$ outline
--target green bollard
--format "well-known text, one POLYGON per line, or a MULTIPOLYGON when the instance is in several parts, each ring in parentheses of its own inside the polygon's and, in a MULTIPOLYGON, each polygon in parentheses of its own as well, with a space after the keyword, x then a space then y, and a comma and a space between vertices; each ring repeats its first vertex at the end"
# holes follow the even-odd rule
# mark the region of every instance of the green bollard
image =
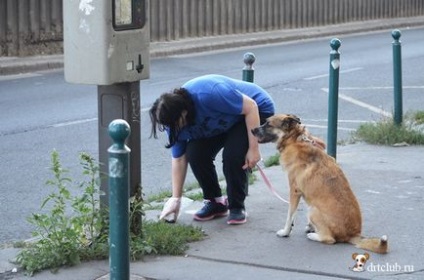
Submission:
POLYGON ((109 253, 110 275, 110 280, 128 280, 130 271, 129 252, 129 170, 129 158, 130 150, 125 144, 125 140, 130 134, 130 125, 124 120, 119 119, 111 122, 108 128, 109 134, 113 141, 112 146, 108 149, 109 159, 109 218, 110 222, 109 233, 109 253))
POLYGON ((254 72, 253 63, 254 63, 256 59, 254 54, 250 52, 244 54, 244 59, 245 67, 243 68, 242 75, 242 80, 244 81, 253 83, 254 81, 254 72))
MULTIPOLYGON (((248 82, 253 83, 254 81, 254 72, 253 63, 254 63, 256 59, 254 54, 250 52, 248 52, 244 54, 243 59, 245 66, 243 69, 242 74, 242 80, 248 82)), ((246 191, 246 195, 248 195, 249 190, 247 185, 246 191)))
POLYGON ((403 110, 402 99, 402 74, 401 51, 401 43, 399 40, 401 33, 398 29, 394 29, 391 34, 394 40, 392 44, 393 52, 394 88, 394 123, 397 125, 401 125, 402 121, 403 110))
POLYGON ((330 45, 332 49, 330 53, 330 62, 329 85, 328 114, 328 122, 327 145, 327 154, 331 156, 336 160, 337 146, 337 142, 338 108, 338 100, 339 80, 340 58, 340 54, 338 50, 341 45, 341 41, 337 38, 331 39, 330 45))

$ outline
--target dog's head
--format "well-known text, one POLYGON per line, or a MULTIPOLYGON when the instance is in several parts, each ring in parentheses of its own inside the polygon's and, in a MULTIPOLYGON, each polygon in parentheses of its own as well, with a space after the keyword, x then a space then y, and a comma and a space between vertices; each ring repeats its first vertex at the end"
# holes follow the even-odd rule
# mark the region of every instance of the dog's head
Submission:
POLYGON ((370 257, 371 256, 367 253, 361 254, 355 253, 353 254, 352 255, 352 259, 355 260, 355 264, 352 270, 355 271, 364 271, 365 269, 365 265, 367 261, 370 257))
POLYGON ((268 118, 266 122, 262 126, 252 129, 252 134, 257 138, 259 143, 279 142, 284 136, 288 134, 297 127, 301 124, 300 120, 297 116, 290 114, 278 114, 268 118))

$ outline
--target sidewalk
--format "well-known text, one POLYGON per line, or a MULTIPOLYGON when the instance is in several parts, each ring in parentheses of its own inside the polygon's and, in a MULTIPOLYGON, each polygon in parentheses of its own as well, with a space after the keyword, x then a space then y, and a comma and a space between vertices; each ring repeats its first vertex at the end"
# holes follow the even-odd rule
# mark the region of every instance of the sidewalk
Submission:
MULTIPOLYGON (((387 255, 370 254, 367 272, 354 272, 348 269, 354 265, 351 254, 364 252, 348 244, 325 245, 307 240, 303 231, 306 224, 306 206, 301 204, 292 234, 289 238, 278 238, 275 233, 283 227, 287 212, 287 205, 278 200, 266 187, 258 172, 256 182, 250 187, 246 205, 249 216, 247 224, 238 226, 227 226, 225 218, 202 223, 192 221, 192 213, 201 206, 201 202, 194 202, 183 209, 179 222, 202 227, 208 236, 205 240, 191 244, 186 256, 168 257, 148 257, 143 261, 131 263, 132 279, 170 279, 174 280, 239 279, 247 280, 252 279, 424 279, 424 243, 421 236, 424 231, 424 146, 396 147, 383 147, 364 144, 338 146, 337 159, 349 180, 361 206, 363 217, 363 234, 367 236, 380 236, 386 233, 389 237, 390 251, 387 255)), ((341 25, 217 37, 151 44, 151 58, 203 51, 263 44, 318 37, 331 39, 342 34, 418 26, 424 25, 424 17, 351 23, 341 25)), ((85 263, 75 267, 60 269, 56 275, 47 270, 30 278, 19 272, 11 272, 16 267, 8 261, 15 257, 20 249, 9 248, 0 250, 0 280, 11 279, 38 279, 42 280, 59 279, 67 280, 108 279, 109 265, 108 260, 85 263)), ((0 58, 0 75, 8 75, 59 68, 63 67, 63 55, 23 58, 0 58)), ((286 175, 279 166, 266 168, 265 172, 281 196, 288 198, 288 191, 286 175)), ((150 212, 149 216, 157 217, 158 212, 150 212)))
MULTIPOLYGON (((165 42, 155 42, 150 44, 150 55, 152 59, 169 56, 224 49, 253 46, 258 45, 313 38, 324 38, 328 37, 329 41, 333 38, 341 35, 348 34, 381 30, 401 29, 424 25, 424 16, 408 18, 388 19, 360 22, 354 22, 342 24, 316 27, 251 33, 187 39, 165 42)), ((24 57, 0 57, 0 75, 11 75, 44 70, 63 68, 63 55, 48 55, 44 56, 24 57)))
MULTIPOLYGON (((337 159, 349 180, 361 206, 363 218, 363 235, 368 236, 380 236, 386 233, 389 238, 390 252, 386 255, 371 253, 366 272, 354 272, 349 269, 355 264, 351 257, 353 253, 364 253, 351 245, 347 244, 325 245, 307 240, 303 231, 306 224, 306 206, 302 202, 298 213, 296 223, 290 238, 278 238, 275 232, 282 227, 286 217, 287 205, 276 198, 267 188, 257 171, 257 181, 249 188, 249 196, 245 202, 248 213, 248 221, 245 225, 227 226, 225 217, 204 223, 193 221, 192 212, 201 206, 201 202, 194 202, 183 209, 178 223, 190 224, 201 227, 207 234, 206 240, 191 243, 187 255, 174 257, 164 256, 147 258, 143 261, 131 263, 132 279, 182 279, 186 280, 209 279, 398 279, 424 279, 424 264, 422 234, 424 230, 424 163, 422 159, 424 146, 396 147, 376 146, 365 144, 355 144, 338 147, 337 159)), ((60 269, 56 275, 46 270, 30 278, 20 273, 10 273, 14 266, 7 261, 16 255, 17 249, 0 249, 0 279, 65 279, 108 279, 109 266, 108 261, 100 261, 85 263, 75 267, 60 269)), ((281 196, 288 198, 288 191, 286 175, 278 165, 265 169, 265 173, 281 196)), ((148 216, 157 217, 158 212, 148 212, 148 216)))

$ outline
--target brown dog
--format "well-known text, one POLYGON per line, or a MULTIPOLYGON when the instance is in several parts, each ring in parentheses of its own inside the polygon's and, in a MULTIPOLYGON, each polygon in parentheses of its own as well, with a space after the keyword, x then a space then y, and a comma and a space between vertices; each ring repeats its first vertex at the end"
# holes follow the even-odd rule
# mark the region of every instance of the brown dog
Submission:
POLYGON ((387 253, 388 248, 387 239, 385 235, 380 238, 365 238, 361 236, 362 221, 360 209, 358 202, 350 187, 349 183, 344 174, 333 158, 327 155, 324 150, 325 145, 320 139, 310 136, 298 117, 291 115, 279 114, 268 118, 265 124, 252 130, 259 143, 275 142, 280 153, 280 161, 288 174, 290 189, 290 204, 285 227, 276 233, 281 237, 288 237, 292 229, 295 215, 301 196, 310 207, 308 215, 307 237, 311 240, 331 244, 338 242, 347 242, 355 245, 359 248, 382 254, 387 253))

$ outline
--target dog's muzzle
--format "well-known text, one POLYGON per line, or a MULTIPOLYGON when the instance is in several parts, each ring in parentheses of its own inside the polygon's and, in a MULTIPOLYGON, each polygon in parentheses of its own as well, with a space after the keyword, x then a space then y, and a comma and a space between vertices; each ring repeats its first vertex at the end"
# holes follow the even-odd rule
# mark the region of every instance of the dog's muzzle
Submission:
POLYGON ((265 127, 264 126, 260 126, 251 130, 252 134, 257 138, 259 143, 266 143, 273 142, 276 140, 276 136, 267 132, 265 127))

